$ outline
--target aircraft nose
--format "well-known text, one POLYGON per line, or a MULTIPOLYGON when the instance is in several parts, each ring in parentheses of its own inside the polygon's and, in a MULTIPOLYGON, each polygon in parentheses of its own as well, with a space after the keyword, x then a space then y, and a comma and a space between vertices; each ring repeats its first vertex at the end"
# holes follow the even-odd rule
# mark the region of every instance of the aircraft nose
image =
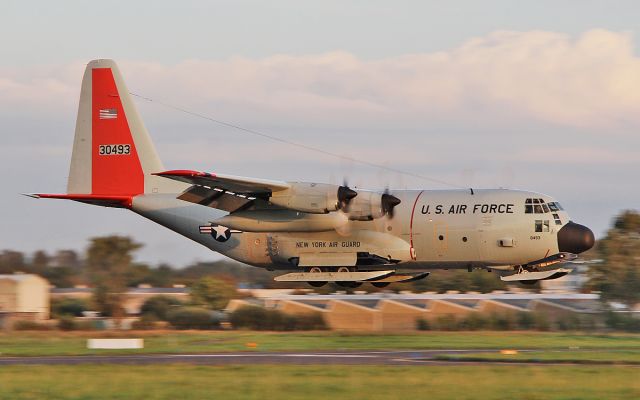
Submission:
POLYGON ((595 238, 593 232, 587 227, 570 221, 558 231, 557 237, 558 241, 558 245, 560 252, 567 252, 577 254, 584 252, 592 248, 595 242, 595 238))

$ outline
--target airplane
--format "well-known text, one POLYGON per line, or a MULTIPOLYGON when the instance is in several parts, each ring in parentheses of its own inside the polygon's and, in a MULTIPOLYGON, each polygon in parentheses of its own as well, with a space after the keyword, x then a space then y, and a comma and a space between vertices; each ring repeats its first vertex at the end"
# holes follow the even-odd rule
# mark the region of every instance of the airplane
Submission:
POLYGON ((317 287, 333 282, 351 289, 367 282, 377 287, 426 278, 433 269, 497 270, 504 281, 527 283, 559 278, 572 270, 563 267, 595 244, 591 229, 572 221, 559 202, 547 195, 525 191, 500 189, 414 190, 365 190, 342 185, 311 182, 291 182, 182 169, 165 170, 114 60, 99 59, 88 63, 83 77, 66 194, 28 194, 34 198, 65 199, 89 204, 130 210, 230 258, 249 265, 285 273, 273 279, 283 282, 306 282, 317 287))

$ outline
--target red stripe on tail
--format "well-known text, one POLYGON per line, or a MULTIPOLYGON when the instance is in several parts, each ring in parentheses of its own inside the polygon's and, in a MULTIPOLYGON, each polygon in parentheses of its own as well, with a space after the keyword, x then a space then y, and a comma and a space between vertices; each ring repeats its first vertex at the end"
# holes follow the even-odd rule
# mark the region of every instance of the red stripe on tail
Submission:
POLYGON ((118 92, 111 68, 94 68, 92 74, 92 193, 98 195, 136 195, 144 192, 144 175, 128 122, 118 92), (115 117, 100 119, 100 110, 109 110, 111 116, 115 109, 115 117), (108 151, 104 150, 110 146, 108 151))

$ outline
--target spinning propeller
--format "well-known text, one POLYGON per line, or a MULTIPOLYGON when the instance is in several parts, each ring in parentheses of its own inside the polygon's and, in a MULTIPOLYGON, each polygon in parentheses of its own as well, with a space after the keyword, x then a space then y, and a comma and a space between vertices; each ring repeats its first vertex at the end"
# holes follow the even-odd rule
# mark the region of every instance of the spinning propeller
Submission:
POLYGON ((393 218, 394 214, 394 208, 401 203, 401 200, 394 196, 389 193, 389 189, 387 187, 381 197, 381 206, 383 214, 388 216, 389 218, 393 218))
POLYGON ((349 204, 353 198, 355 198, 358 194, 356 191, 348 187, 346 180, 343 185, 339 187, 337 195, 339 204, 339 209, 344 211, 344 212, 348 213, 348 208, 349 204))

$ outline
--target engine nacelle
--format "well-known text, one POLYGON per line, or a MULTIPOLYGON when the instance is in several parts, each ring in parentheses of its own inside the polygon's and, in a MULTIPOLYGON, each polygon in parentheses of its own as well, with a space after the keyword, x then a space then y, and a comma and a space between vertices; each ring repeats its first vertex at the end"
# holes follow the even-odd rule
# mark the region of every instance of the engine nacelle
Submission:
POLYGON ((339 194, 340 186, 336 185, 305 182, 290 182, 290 188, 282 191, 274 192, 269 200, 273 204, 293 210, 318 214, 327 213, 338 210, 340 206, 339 194))
POLYGON ((393 210, 397 205, 401 203, 401 200, 386 191, 383 193, 367 191, 358 191, 358 195, 350 201, 346 209, 350 220, 371 220, 380 218, 386 215, 393 216, 393 210))
POLYGON ((373 220, 393 213, 393 208, 400 203, 399 199, 387 192, 383 193, 363 190, 356 191, 346 186, 306 182, 289 182, 289 189, 273 192, 269 200, 272 204, 296 211, 317 214, 324 214, 340 210, 344 211, 351 220, 373 220))
POLYGON ((350 220, 370 220, 382 217, 384 213, 382 208, 381 193, 374 192, 370 191, 358 190, 358 195, 350 201, 347 211, 350 220))

